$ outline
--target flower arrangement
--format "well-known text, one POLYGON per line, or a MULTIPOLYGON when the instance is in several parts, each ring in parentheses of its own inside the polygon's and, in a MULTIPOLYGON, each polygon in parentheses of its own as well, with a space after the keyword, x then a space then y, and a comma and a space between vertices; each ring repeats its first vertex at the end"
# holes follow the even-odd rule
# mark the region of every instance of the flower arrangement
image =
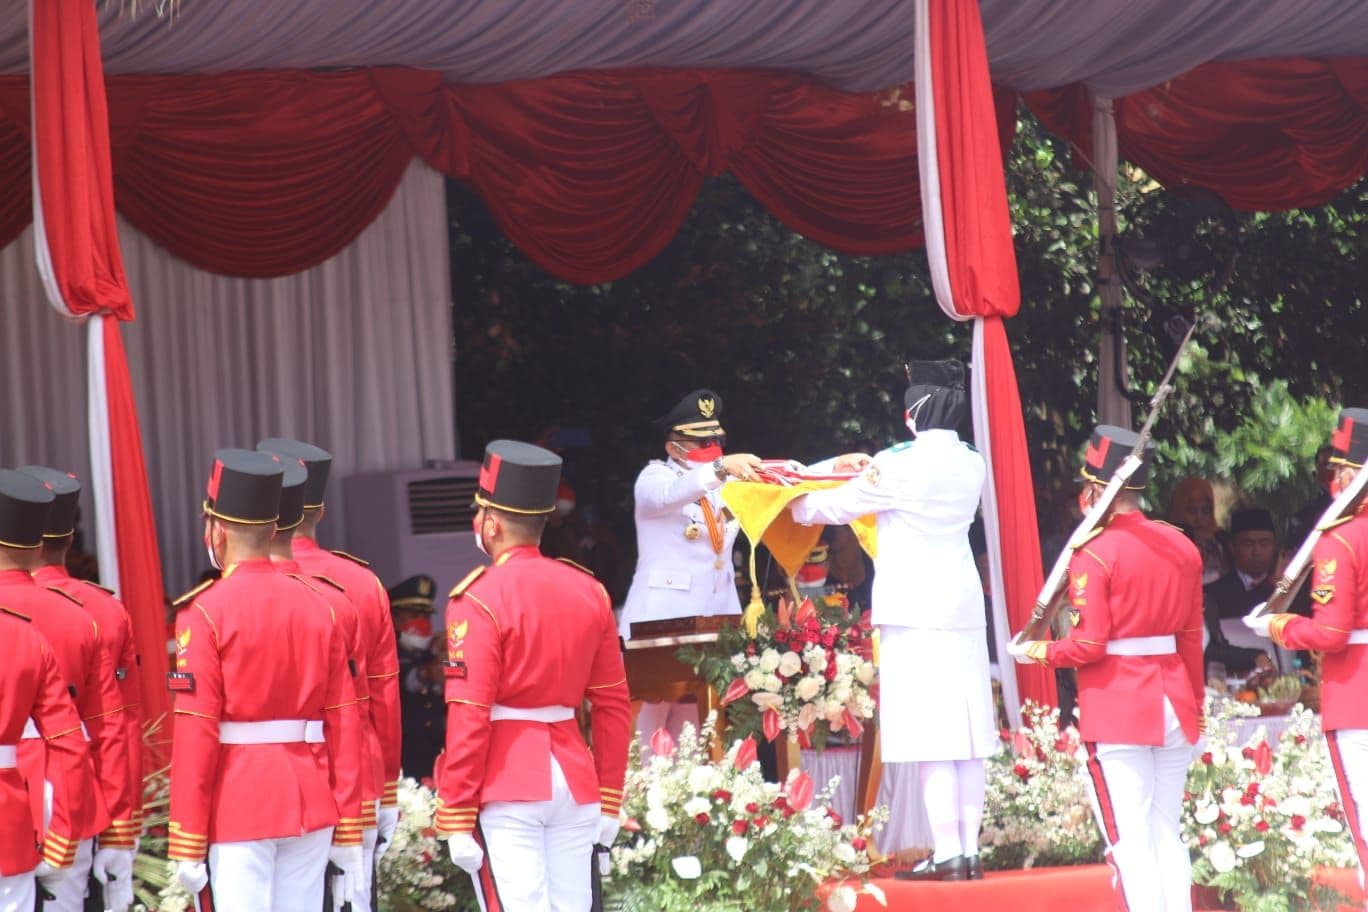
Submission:
POLYGON ((988 762, 984 821, 980 838, 984 866, 996 870, 1100 862, 1104 856, 1101 836, 1090 809, 1084 774, 1085 754, 1075 727, 1060 728, 1059 709, 1028 702, 1023 709, 1023 729, 1003 735, 1009 748, 1000 752, 988 762))
POLYGON ((378 888, 381 912, 427 912, 431 910, 452 910, 456 912, 474 912, 478 907, 470 878, 451 862, 445 845, 437 840, 433 825, 436 807, 436 795, 429 783, 405 778, 400 780, 398 791, 399 821, 393 840, 377 867, 378 888))
POLYGON ((852 617, 844 594, 821 598, 820 605, 807 598, 795 608, 784 598, 760 617, 753 639, 742 627, 724 627, 716 643, 679 650, 677 657, 703 676, 721 695, 731 729, 738 737, 762 735, 773 742, 782 732, 805 748, 823 749, 832 734, 844 732, 851 740, 861 736, 864 721, 873 716, 875 704, 870 689, 876 678, 869 623, 852 617))
POLYGON ((1357 861, 1337 795, 1331 763, 1316 716, 1301 706, 1294 707, 1275 751, 1262 727, 1246 744, 1236 744, 1232 721, 1259 714, 1258 707, 1231 701, 1213 701, 1208 707, 1206 743, 1190 772, 1183 816, 1183 834, 1193 853, 1193 882, 1212 887, 1232 898, 1244 912, 1278 912, 1301 907, 1308 897, 1319 908, 1335 908, 1335 893, 1312 879, 1319 866, 1352 867, 1357 861))
MULTIPOLYGON (((830 789, 818 792, 810 777, 796 770, 783 785, 763 781, 753 737, 734 743, 723 760, 715 764, 708 759, 706 741, 687 724, 677 746, 663 730, 652 739, 653 756, 644 766, 634 761, 626 782, 624 833, 611 853, 612 869, 605 887, 609 907, 628 912, 782 912, 819 909, 818 887, 831 881, 841 881, 825 898, 827 910, 849 912, 859 891, 877 893, 877 888, 858 882, 869 869, 872 829, 887 818, 881 810, 848 824, 826 804, 830 789)), ((702 730, 711 732, 714 720, 709 718, 702 730)))

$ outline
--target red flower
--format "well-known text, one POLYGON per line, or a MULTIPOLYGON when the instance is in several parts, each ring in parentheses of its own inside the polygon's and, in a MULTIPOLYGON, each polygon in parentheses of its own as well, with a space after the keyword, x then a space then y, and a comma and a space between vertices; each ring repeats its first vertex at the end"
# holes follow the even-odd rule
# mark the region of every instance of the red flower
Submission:
POLYGON ((1246 794, 1253 797, 1259 793, 1259 782, 1250 782, 1246 789, 1246 794))
POLYGON ((694 816, 695 821, 701 825, 706 824, 710 822, 710 816, 706 813, 700 813, 694 816))
POLYGON ((431 853, 424 851, 420 856, 421 863, 425 865, 430 863, 432 861, 432 857, 431 853))
POLYGON ((1254 749, 1248 746, 1243 748, 1241 754, 1244 759, 1254 759, 1254 749))
POLYGON ((1199 835, 1198 839, 1199 843, 1199 846, 1206 846, 1208 843, 1208 839, 1203 835, 1199 835))
POLYGON ((747 831, 749 827, 749 821, 745 819, 739 819, 734 821, 731 828, 733 833, 738 836, 744 835, 747 831))
POLYGON ((1300 815, 1293 815, 1290 821, 1291 825, 1294 830, 1299 831, 1303 829, 1306 823, 1306 818, 1300 815))
POLYGON ((1232 827, 1230 823, 1226 822, 1221 822, 1218 827, 1218 832, 1223 835, 1227 834, 1231 831, 1232 827))
POLYGON ((1030 777, 1030 770, 1023 764, 1019 763, 1014 765, 1013 770, 1014 774, 1023 781, 1028 781, 1030 777))
POLYGON ((1241 804, 1247 806, 1252 806, 1254 803, 1254 796, 1249 794, 1241 795, 1240 802, 1241 804))
POLYGON ((1213 764, 1213 756, 1211 752, 1204 752, 1201 756, 1201 762, 1205 765, 1209 766, 1213 764))
POLYGON ((865 838, 856 836, 851 841, 851 845, 856 851, 861 852, 865 850, 867 846, 867 841, 865 838))
POLYGON ((731 801, 732 797, 732 793, 724 789, 717 789, 712 794, 712 800, 726 803, 731 801))
POLYGON ((1267 832, 1269 828, 1269 823, 1265 820, 1259 820, 1255 825, 1255 829, 1259 832, 1267 832))
POLYGON ((421 830, 420 833, 424 838, 436 838, 438 834, 435 828, 429 827, 421 830))
POLYGON ((758 829, 764 829, 770 822, 770 817, 763 815, 759 815, 752 820, 752 824, 758 829))
POLYGON ((822 645, 827 648, 832 648, 835 644, 836 638, 836 634, 833 629, 829 629, 823 633, 821 639, 822 645))
POLYGON ((833 829, 839 829, 843 824, 843 819, 840 813, 828 806, 826 809, 826 813, 828 817, 832 822, 833 829))
POLYGON ((435 790, 435 783, 433 777, 424 777, 420 779, 420 784, 426 788, 435 790))
POLYGON ((749 656, 754 656, 756 653, 756 647, 754 642, 748 642, 746 646, 746 654, 749 656))
POLYGON ((745 805, 745 809, 747 813, 753 814, 757 813, 759 809, 759 805, 754 802, 750 802, 745 805))
POLYGON ((1327 815, 1338 819, 1342 813, 1338 802, 1333 802, 1326 807, 1327 815))
POLYGON ((824 671, 824 676, 827 681, 832 681, 837 677, 838 671, 837 663, 833 658, 829 658, 827 665, 824 671))
POLYGON ((1298 734, 1294 736, 1294 742, 1298 745, 1303 745, 1306 740, 1305 736, 1298 734))
POLYGON ((784 810, 789 806, 786 798, 783 794, 777 796, 772 803, 774 808, 780 810, 784 810))
POLYGON ((779 629, 774 634, 775 641, 781 644, 787 644, 790 636, 789 631, 783 629, 779 629))

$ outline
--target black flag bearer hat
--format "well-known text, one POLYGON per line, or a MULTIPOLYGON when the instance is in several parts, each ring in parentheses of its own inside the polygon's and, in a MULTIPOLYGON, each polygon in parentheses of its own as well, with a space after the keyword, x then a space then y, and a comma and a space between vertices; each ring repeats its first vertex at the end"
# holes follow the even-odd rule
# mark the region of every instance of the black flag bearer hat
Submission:
POLYGON ((305 510, 305 496, 308 473, 301 461, 286 457, 279 457, 282 468, 282 483, 278 516, 276 524, 278 530, 287 531, 298 527, 303 521, 305 510))
POLYGON ((480 473, 475 501, 478 505, 520 514, 548 514, 554 511, 563 460, 553 452, 528 443, 510 440, 496 440, 488 444, 480 473))
MULTIPOLYGON (((1098 425, 1094 431, 1085 453, 1084 464, 1080 471, 1080 479, 1105 485, 1133 450, 1140 437, 1134 431, 1111 425, 1098 425)), ((1142 456, 1142 464, 1128 480, 1126 490, 1143 490, 1146 485, 1154 449, 1153 442, 1147 441, 1142 456)))
POLYGON ((302 462, 308 474, 304 489, 304 508, 309 509, 323 507, 332 458, 331 453, 315 445, 290 438, 277 437, 264 439, 258 443, 257 450, 277 455, 285 459, 293 459, 302 462))
POLYGON ((431 576, 420 574, 405 579, 388 590, 391 608, 412 607, 430 609, 433 604, 435 589, 435 581, 431 576))
POLYGON ((23 549, 32 549, 40 547, 50 511, 55 499, 54 493, 47 484, 27 473, 8 469, 0 469, 0 547, 23 549))
POLYGON ((44 539, 60 539, 73 534, 75 530, 81 484, 73 474, 44 466, 29 465, 20 467, 19 471, 32 476, 49 487, 55 496, 43 535, 44 539))
POLYGON ((282 484, 284 471, 282 460, 273 454, 236 448, 225 448, 216 452, 207 487, 203 509, 206 514, 227 521, 246 524, 274 524, 279 517, 282 484))
POLYGON ((1360 408, 1346 408, 1340 412, 1338 425, 1331 442, 1332 452, 1329 462, 1333 464, 1361 468, 1368 462, 1368 409, 1360 408))
POLYGON ((726 435, 720 421, 723 403, 720 396, 710 389, 700 388, 689 393, 665 414, 652 423, 657 429, 667 434, 677 434, 685 437, 708 440, 726 435))

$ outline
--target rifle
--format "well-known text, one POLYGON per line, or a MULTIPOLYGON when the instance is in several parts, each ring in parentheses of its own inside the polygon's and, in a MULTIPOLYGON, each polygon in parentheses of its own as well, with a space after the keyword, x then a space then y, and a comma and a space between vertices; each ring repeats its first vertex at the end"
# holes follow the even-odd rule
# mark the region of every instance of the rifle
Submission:
POLYGON ((1047 639, 1055 617, 1060 609, 1068 588, 1068 569, 1073 553, 1084 544, 1105 521, 1117 497, 1127 482, 1141 466, 1144 449, 1151 436, 1153 426, 1166 400, 1173 390, 1172 379, 1197 326, 1197 321, 1189 323, 1174 355, 1150 402, 1150 409, 1131 452, 1117 469, 1103 491, 1071 535, 1066 546, 1056 560, 1037 597, 1030 621, 1013 639, 1013 645, 1019 646, 1027 641, 1047 639))
POLYGON ((591 903, 590 912, 604 912, 603 898, 602 876, 607 873, 607 868, 609 864, 609 849, 601 844, 595 844, 591 853, 591 903))
POLYGON ((1312 567, 1311 556, 1323 533, 1336 524, 1351 511, 1359 497, 1368 486, 1368 469, 1361 469, 1350 483, 1330 504, 1302 543, 1278 580, 1268 600, 1257 605, 1248 613, 1247 619, 1252 620, 1267 614, 1284 613, 1310 574, 1312 567))

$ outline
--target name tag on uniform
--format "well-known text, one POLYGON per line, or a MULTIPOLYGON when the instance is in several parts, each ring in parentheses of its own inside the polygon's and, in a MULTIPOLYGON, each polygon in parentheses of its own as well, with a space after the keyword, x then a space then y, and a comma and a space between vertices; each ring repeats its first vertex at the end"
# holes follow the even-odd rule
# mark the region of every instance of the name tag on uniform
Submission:
POLYGON ((194 673, 184 672, 169 672, 166 677, 168 691, 175 693, 193 693, 195 689, 194 673))
POLYGON ((446 661, 444 664, 444 675, 446 678, 462 680, 467 679, 467 667, 465 662, 461 661, 446 661))

